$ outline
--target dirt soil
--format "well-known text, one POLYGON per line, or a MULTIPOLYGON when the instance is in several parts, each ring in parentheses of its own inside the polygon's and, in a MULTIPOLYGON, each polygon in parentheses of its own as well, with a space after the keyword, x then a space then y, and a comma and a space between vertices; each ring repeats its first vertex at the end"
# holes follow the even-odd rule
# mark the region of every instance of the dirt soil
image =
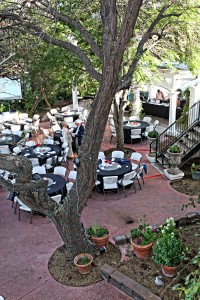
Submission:
MULTIPOLYGON (((146 287, 164 300, 180 300, 180 298, 177 291, 172 291, 172 286, 178 283, 183 284, 187 275, 194 270, 194 265, 189 264, 186 260, 179 268, 179 272, 177 277, 173 279, 165 277, 162 274, 160 266, 156 265, 151 258, 145 260, 139 259, 135 256, 130 244, 128 244, 123 249, 123 254, 130 260, 126 261, 120 262, 121 254, 118 248, 110 244, 109 244, 106 252, 100 254, 98 251, 98 255, 94 258, 92 270, 88 275, 81 275, 73 264, 72 265, 67 257, 67 253, 64 246, 58 248, 52 256, 49 262, 49 270, 53 278, 57 281, 65 285, 72 286, 85 286, 93 284, 101 280, 100 272, 100 268, 106 263, 118 269, 118 270, 146 287), (156 286, 154 282, 157 275, 161 275, 165 286, 156 286)), ((192 162, 194 161, 198 162, 198 160, 192 160, 181 169, 185 173, 185 177, 180 181, 172 183, 172 187, 182 193, 193 196, 194 195, 200 195, 200 182, 191 179, 191 174, 190 167, 192 162)), ((181 229, 182 236, 185 240, 190 248, 190 252, 187 256, 189 260, 196 255, 200 246, 200 222, 189 225, 181 229)))
POLYGON ((198 180, 193 180, 192 178, 191 169, 191 165, 193 162, 197 164, 200 164, 200 159, 198 158, 194 158, 196 159, 192 159, 184 165, 184 166, 180 168, 182 172, 184 172, 185 175, 182 180, 172 182, 171 185, 174 189, 181 193, 192 196, 196 196, 200 195, 200 181, 198 180))
MULTIPOLYGON (((147 288, 164 300, 176 300, 180 299, 177 291, 172 291, 172 286, 178 283, 184 283, 186 276, 195 269, 193 265, 189 264, 186 260, 179 268, 179 275, 174 279, 165 277, 162 274, 160 266, 156 265, 151 258, 145 260, 136 258, 130 244, 126 244, 123 253, 130 260, 126 261, 120 262, 121 255, 119 250, 116 246, 109 244, 106 252, 101 254, 98 252, 97 256, 94 257, 94 261, 92 266, 92 270, 89 274, 85 275, 80 274, 74 265, 69 260, 67 256, 67 252, 64 246, 59 247, 52 256, 49 262, 49 270, 53 278, 57 281, 65 285, 72 286, 77 286, 77 287, 90 285, 102 280, 100 273, 100 268, 106 263, 118 269, 117 270, 133 279, 147 288), (164 283, 164 286, 156 286, 154 282, 157 275, 162 275, 162 279, 164 283)), ((181 230, 182 235, 190 249, 190 253, 187 256, 189 260, 196 255, 200 246, 200 238, 195 237, 200 235, 200 221, 198 223, 184 227, 181 230)))

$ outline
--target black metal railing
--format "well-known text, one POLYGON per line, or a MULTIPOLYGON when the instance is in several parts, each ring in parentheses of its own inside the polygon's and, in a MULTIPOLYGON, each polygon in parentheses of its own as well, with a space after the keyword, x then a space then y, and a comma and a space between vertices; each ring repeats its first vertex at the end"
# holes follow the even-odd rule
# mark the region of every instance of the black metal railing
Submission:
POLYGON ((198 136, 198 132, 194 129, 200 122, 200 101, 193 105, 185 115, 170 125, 167 129, 163 131, 153 143, 150 143, 150 152, 155 151, 156 153, 156 162, 159 157, 162 157, 169 147, 170 146, 178 143, 180 147, 183 151, 185 156, 192 149, 190 148, 196 147, 200 140, 200 136, 198 136), (187 147, 185 142, 187 139, 187 147), (154 146, 154 150, 153 151, 152 146, 154 146), (156 144, 156 150, 155 148, 156 144))

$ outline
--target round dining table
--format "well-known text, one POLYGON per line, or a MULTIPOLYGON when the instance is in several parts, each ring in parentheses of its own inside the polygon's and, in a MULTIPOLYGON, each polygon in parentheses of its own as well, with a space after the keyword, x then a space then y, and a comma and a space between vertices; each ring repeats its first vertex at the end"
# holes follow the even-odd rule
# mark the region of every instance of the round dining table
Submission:
POLYGON ((3 123, 6 128, 10 129, 12 125, 20 125, 20 130, 22 131, 24 130, 24 126, 27 125, 31 124, 32 123, 32 119, 30 118, 26 118, 28 119, 22 119, 18 121, 12 121, 14 120, 6 121, 3 123))
POLYGON ((149 123, 142 121, 136 120, 138 121, 131 122, 127 121, 123 122, 124 139, 124 143, 129 144, 133 143, 132 142, 131 139, 131 130, 134 129, 141 129, 141 134, 145 133, 146 127, 150 126, 149 123))
POLYGON ((39 162, 40 165, 44 165, 46 162, 46 161, 48 158, 60 155, 61 149, 59 146, 55 145, 48 144, 44 146, 38 146, 28 147, 24 149, 21 151, 21 155, 25 156, 28 158, 38 158, 39 162))
POLYGON ((79 118, 80 113, 76 112, 61 112, 59 113, 54 115, 56 118, 57 119, 62 122, 64 121, 65 118, 67 122, 67 118, 73 118, 73 122, 79 118))
POLYGON ((0 138, 0 145, 7 145, 11 148, 21 140, 21 137, 17 135, 13 134, 5 134, 7 135, 2 135, 0 138))
POLYGON ((101 183, 102 184, 98 185, 98 189, 102 192, 103 192, 103 177, 112 176, 118 176, 118 180, 119 179, 123 178, 124 174, 128 173, 132 171, 132 165, 130 160, 126 158, 122 159, 117 158, 113 159, 115 158, 111 159, 112 165, 107 164, 109 165, 106 167, 102 166, 102 160, 100 160, 98 161, 97 174, 97 181, 98 179, 101 183))
POLYGON ((60 194, 62 195, 62 200, 66 195, 67 194, 66 183, 67 183, 65 178, 59 175, 54 174, 50 174, 48 173, 46 174, 39 174, 40 177, 44 179, 44 178, 48 178, 47 194, 51 197, 60 194))

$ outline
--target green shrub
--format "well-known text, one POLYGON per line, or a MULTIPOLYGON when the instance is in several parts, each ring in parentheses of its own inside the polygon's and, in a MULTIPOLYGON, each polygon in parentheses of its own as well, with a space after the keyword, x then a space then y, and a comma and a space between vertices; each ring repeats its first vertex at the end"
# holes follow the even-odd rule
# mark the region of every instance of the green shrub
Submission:
POLYGON ((78 259, 77 264, 80 265, 85 265, 89 263, 90 262, 90 258, 86 256, 82 256, 82 257, 78 259))
POLYGON ((151 131, 148 132, 148 137, 151 138, 157 138, 159 135, 159 133, 155 130, 151 131))
POLYGON ((98 225, 97 222, 94 222, 93 225, 87 228, 86 229, 86 234, 91 237, 91 236, 98 237, 103 237, 108 235, 109 234, 109 230, 105 227, 98 225))
POLYGON ((169 147, 168 150, 169 152, 174 153, 181 153, 181 150, 179 146, 177 145, 173 145, 169 147))

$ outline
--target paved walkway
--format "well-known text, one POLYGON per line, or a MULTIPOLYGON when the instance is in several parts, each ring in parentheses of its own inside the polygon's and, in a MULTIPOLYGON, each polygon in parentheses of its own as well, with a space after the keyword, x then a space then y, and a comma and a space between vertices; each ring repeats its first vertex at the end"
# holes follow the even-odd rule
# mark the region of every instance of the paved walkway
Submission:
MULTIPOLYGON (((131 298, 124 294, 108 283, 102 281, 94 285, 82 288, 77 288, 63 285, 55 281, 48 272, 48 261, 55 249, 63 243, 54 225, 46 218, 36 215, 33 216, 33 224, 29 224, 30 218, 28 213, 22 211, 20 223, 18 220, 18 216, 14 214, 11 206, 11 202, 5 199, 7 195, 0 187, 0 264, 1 268, 0 285, 0 294, 7 300, 87 300, 85 299, 94 300, 127 300, 131 298)), ((103 196, 95 191, 89 199, 82 215, 82 220, 85 226, 92 224, 94 220, 108 227, 111 232, 111 236, 123 233, 128 233, 133 224, 125 224, 128 218, 135 220, 144 214, 148 215, 148 220, 150 224, 160 223, 168 217, 171 216, 175 217, 181 215, 181 207, 183 203, 187 203, 189 197, 178 192, 171 188, 169 180, 155 170, 147 160, 146 155, 149 149, 145 141, 140 144, 131 145, 136 151, 140 151, 143 156, 142 162, 146 163, 148 171, 145 177, 145 183, 142 187, 142 190, 137 189, 136 195, 132 190, 127 190, 127 198, 124 198, 123 191, 120 191, 120 199, 118 201, 115 193, 110 193, 106 195, 106 201, 104 201, 103 196)), ((109 144, 110 133, 107 129, 102 148, 102 150, 114 147, 114 141, 109 144)))

